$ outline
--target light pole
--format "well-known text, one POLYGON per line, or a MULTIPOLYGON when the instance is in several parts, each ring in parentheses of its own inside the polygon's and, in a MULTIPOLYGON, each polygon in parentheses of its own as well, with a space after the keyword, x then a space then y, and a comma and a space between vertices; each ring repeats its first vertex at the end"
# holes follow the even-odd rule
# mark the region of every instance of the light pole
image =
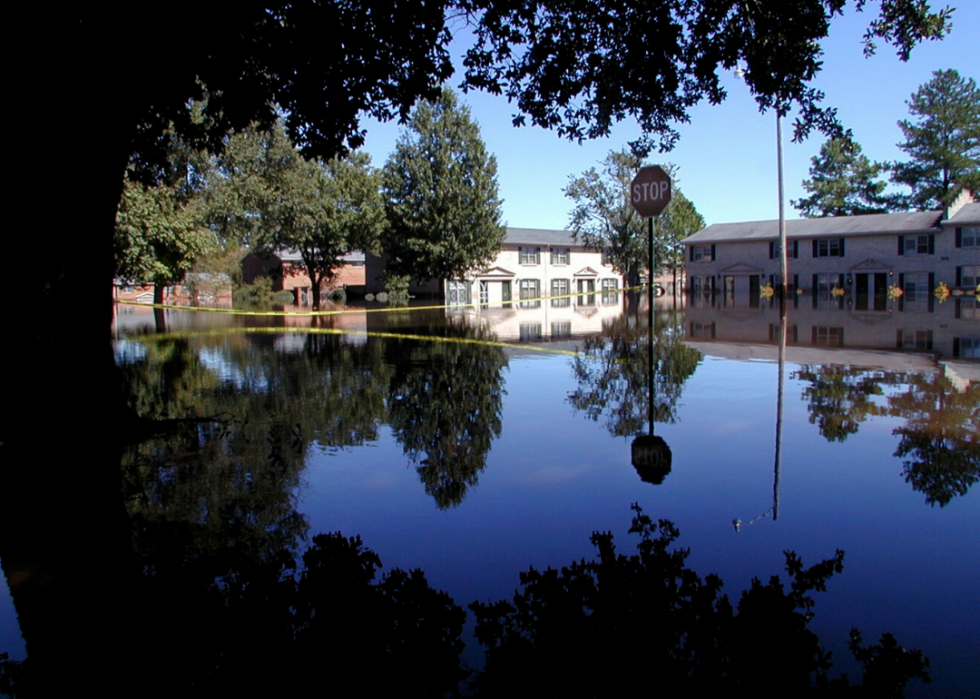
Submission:
MULTIPOLYGON (((788 252, 787 248, 784 191, 782 135, 782 118, 779 105, 775 107, 776 119, 777 165, 778 199, 778 216, 781 281, 779 291, 781 301, 785 301, 788 297, 788 252)), ((741 80, 745 74, 745 70, 739 66, 735 72, 735 76, 741 80)))

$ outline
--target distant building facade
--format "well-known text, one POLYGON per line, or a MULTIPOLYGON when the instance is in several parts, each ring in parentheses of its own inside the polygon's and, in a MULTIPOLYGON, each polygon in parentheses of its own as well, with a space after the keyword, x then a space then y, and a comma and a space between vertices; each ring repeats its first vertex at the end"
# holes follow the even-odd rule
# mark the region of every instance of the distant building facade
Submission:
MULTIPOLYGON (((974 203, 969 192, 965 192, 946 213, 939 211, 805 219, 787 221, 787 239, 791 290, 803 290, 815 306, 825 302, 843 303, 857 311, 886 311, 889 299, 897 298, 900 311, 928 310, 934 302, 933 292, 940 283, 963 292, 975 290, 980 278, 980 203, 974 203)), ((772 221, 714 224, 685 239, 688 290, 695 297, 720 294, 729 299, 758 297, 760 286, 780 283, 778 221, 772 221)))
MULTIPOLYGON (((302 306, 312 304, 312 283, 308 275, 300 253, 295 251, 280 250, 268 255, 249 253, 241 262, 243 280, 244 284, 251 284, 260 276, 271 277, 273 284, 273 291, 288 291, 294 293, 294 304, 302 306)), ((320 285, 323 292, 340 288, 355 294, 363 294, 365 285, 365 254, 360 251, 353 251, 341 258, 343 262, 342 266, 334 271, 334 276, 320 285)))

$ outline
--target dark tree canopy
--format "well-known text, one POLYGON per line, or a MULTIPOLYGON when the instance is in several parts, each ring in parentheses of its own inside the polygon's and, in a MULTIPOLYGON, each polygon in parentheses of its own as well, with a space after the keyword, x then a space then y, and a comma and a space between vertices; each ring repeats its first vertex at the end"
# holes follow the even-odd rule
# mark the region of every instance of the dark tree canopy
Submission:
MULTIPOLYGON (((505 95, 516 104, 515 125, 530 120, 574 140, 605 136, 614 123, 633 115, 646 136, 657 135, 661 149, 669 150, 679 138, 672 125, 688 121, 688 109, 704 100, 719 104, 726 96, 719 74, 745 63, 745 79, 762 109, 775 107, 784 113, 793 105, 797 108, 796 137, 803 137, 813 128, 836 131, 835 110, 820 105, 823 94, 808 84, 820 70, 822 53, 819 42, 827 36, 830 20, 843 12, 847 0, 785 0, 781 2, 734 2, 727 0, 636 2, 629 0, 608 0, 596 3, 553 0, 490 2, 483 0, 462 0, 459 5, 476 21, 477 44, 466 53, 466 85, 505 95)), ((926 2, 912 3, 905 0, 882 0, 878 18, 871 23, 864 40, 867 53, 874 52, 876 37, 895 47, 904 61, 915 44, 924 39, 941 38, 948 30, 949 9, 933 13, 926 2)), ((857 0, 854 7, 861 10, 866 0, 857 0)))
POLYGON ((933 72, 933 77, 913 94, 907 103, 913 120, 902 120, 898 123, 906 140, 897 146, 910 157, 909 161, 893 165, 892 182, 910 187, 912 193, 903 199, 906 207, 921 210, 937 209, 949 205, 962 188, 975 189, 980 188, 980 90, 972 78, 965 79, 955 70, 941 70, 933 72))
POLYGON ((828 139, 821 147, 819 154, 811 159, 810 178, 803 181, 802 186, 809 193, 808 197, 792 201, 792 205, 806 217, 831 216, 848 216, 887 212, 890 199, 883 194, 886 183, 878 178, 885 166, 871 161, 862 153, 861 145, 848 136, 840 138, 828 139))

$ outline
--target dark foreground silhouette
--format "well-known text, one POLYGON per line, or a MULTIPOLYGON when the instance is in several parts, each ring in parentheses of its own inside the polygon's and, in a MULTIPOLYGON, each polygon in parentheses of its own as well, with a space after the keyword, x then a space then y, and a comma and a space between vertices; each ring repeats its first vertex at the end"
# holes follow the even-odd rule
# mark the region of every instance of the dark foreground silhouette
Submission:
MULTIPOLYGON (((100 688, 100 677, 130 678, 143 696, 298 696, 315 689, 350 696, 520 696, 621 697, 644 687, 662 688, 668 696, 692 690, 741 695, 900 697, 910 679, 928 680, 929 661, 918 651, 903 650, 889 633, 876 645, 864 647, 858 630, 851 631, 851 650, 864 667, 863 685, 852 685, 846 677, 830 678, 831 660, 808 625, 815 604, 809 593, 825 590, 827 579, 843 570, 843 551, 807 569, 794 553, 786 552, 787 586, 775 575, 766 584, 756 579, 734 606, 722 592, 722 580, 713 574, 703 578, 685 565, 690 550, 671 548, 680 533, 669 520, 654 522, 636 504, 630 532, 640 537, 635 555, 617 554, 611 532, 592 535, 599 557, 555 570, 528 569, 512 602, 472 603, 478 641, 487 648, 485 668, 472 674, 460 664, 465 613, 446 593, 430 588, 423 572, 395 569, 377 579, 382 561, 357 538, 345 538, 339 533, 315 536, 299 562, 288 550, 223 576, 199 575, 201 563, 166 561, 147 567, 140 595, 132 595, 132 643, 146 648, 127 654, 126 663, 94 653, 89 676, 74 678, 73 685, 100 688)), ((18 664, 0 656, 0 690, 16 697, 37 697, 51 683, 32 676, 32 658, 18 664)))

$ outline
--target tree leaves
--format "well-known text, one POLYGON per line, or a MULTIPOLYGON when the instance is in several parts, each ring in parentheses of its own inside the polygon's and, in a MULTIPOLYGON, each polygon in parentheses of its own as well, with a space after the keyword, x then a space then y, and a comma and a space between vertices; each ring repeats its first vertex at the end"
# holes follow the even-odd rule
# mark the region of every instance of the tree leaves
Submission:
POLYGON ((914 120, 902 120, 898 122, 906 140, 897 146, 911 157, 910 162, 893 164, 892 182, 910 187, 913 192, 904 200, 907 207, 922 210, 938 209, 948 205, 962 188, 975 189, 980 188, 980 90, 973 79, 963 79, 955 69, 935 71, 931 80, 920 87, 907 103, 914 120))
POLYGON ((460 279, 469 271, 489 262, 498 251, 504 235, 501 219, 501 201, 498 197, 496 161, 486 150, 467 107, 460 105, 452 90, 444 90, 438 101, 421 103, 413 113, 407 130, 403 132, 383 171, 383 188, 389 225, 382 248, 389 258, 386 266, 395 274, 404 274, 420 280, 460 279))

